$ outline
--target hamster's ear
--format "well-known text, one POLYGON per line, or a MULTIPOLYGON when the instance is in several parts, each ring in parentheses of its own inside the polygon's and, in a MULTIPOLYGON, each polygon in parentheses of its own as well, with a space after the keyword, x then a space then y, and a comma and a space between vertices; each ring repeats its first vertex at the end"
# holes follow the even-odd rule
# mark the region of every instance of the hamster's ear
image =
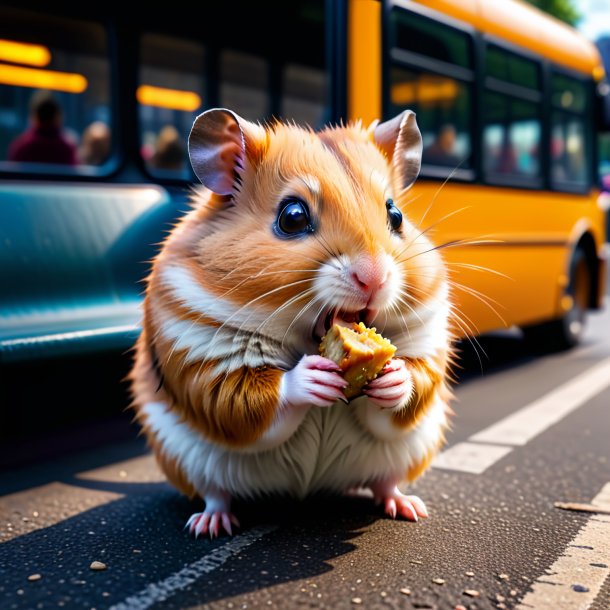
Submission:
POLYGON ((420 171, 423 145, 421 134, 417 125, 414 111, 406 110, 394 118, 385 122, 371 125, 374 142, 387 154, 391 161, 395 173, 399 179, 402 188, 407 189, 413 184, 420 171))
POLYGON ((265 131, 263 127, 246 121, 230 110, 217 108, 208 110, 198 116, 195 120, 189 136, 188 145, 189 156, 194 172, 202 183, 213 192, 222 195, 227 195, 233 192, 236 174, 243 170, 247 158, 251 159, 260 148, 259 144, 265 140, 265 131))

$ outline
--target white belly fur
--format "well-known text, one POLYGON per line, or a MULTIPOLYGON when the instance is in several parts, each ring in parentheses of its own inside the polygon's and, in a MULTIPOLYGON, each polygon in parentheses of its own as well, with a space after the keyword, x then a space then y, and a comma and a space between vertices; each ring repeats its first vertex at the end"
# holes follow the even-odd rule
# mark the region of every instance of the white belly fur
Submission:
POLYGON ((226 490, 236 497, 246 498, 276 492, 302 497, 319 490, 342 491, 380 479, 393 478, 398 482, 404 480, 409 467, 418 463, 439 445, 446 422, 446 405, 440 400, 434 403, 416 427, 395 440, 387 441, 377 439, 362 427, 355 416, 354 409, 369 408, 365 398, 360 398, 348 405, 338 403, 329 408, 311 408, 294 434, 281 445, 258 453, 239 452, 211 443, 181 420, 161 402, 147 403, 143 408, 147 423, 166 454, 177 461, 191 484, 203 495, 211 484, 226 490))

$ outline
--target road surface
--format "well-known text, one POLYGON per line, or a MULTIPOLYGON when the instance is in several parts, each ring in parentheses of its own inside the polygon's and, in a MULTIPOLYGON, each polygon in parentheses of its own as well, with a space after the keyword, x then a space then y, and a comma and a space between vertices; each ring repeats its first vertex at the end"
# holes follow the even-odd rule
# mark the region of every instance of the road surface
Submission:
POLYGON ((431 517, 416 524, 386 519, 369 498, 315 498, 303 503, 277 501, 235 507, 243 527, 234 538, 192 540, 182 528, 189 515, 201 506, 180 496, 162 480, 140 437, 0 474, 0 609, 36 609, 280 608, 425 608, 441 610, 459 608, 610 609, 610 514, 558 509, 555 502, 593 504, 596 511, 610 505, 610 310, 592 315, 584 344, 571 352, 543 356, 529 353, 519 337, 510 333, 480 340, 486 354, 481 367, 471 350, 466 348, 449 444, 433 468, 414 487, 427 504, 431 517), (106 569, 92 570, 91 562, 102 562, 106 569))

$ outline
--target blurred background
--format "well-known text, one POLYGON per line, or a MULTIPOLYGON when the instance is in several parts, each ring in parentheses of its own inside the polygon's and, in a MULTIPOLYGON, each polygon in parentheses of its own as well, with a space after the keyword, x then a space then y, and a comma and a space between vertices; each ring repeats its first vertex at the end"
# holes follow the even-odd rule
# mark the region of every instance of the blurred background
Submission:
POLYGON ((250 120, 284 119, 319 127, 342 120, 389 118, 408 107, 416 110, 424 141, 423 169, 409 213, 438 243, 464 239, 463 247, 446 254, 453 267, 457 303, 456 332, 464 337, 511 326, 552 349, 571 347, 581 340, 587 310, 602 307, 606 274, 607 195, 610 186, 610 88, 605 74, 610 68, 610 12, 604 0, 462 1, 301 0, 289 2, 208 3, 194 10, 190 3, 173 2, 170 11, 148 7, 136 20, 105 8, 31 2, 0 3, 0 466, 37 460, 69 445, 76 448, 135 433, 124 410, 129 400, 122 380, 130 365, 129 349, 137 337, 142 281, 162 236, 188 204, 190 185, 195 182, 185 148, 193 118, 208 107, 228 107, 250 120), (491 237, 505 246, 475 245, 491 237), (82 434, 82 422, 96 422, 82 434), (498 272, 483 275, 476 267, 498 272), (278 30, 272 15, 285 25, 278 30))

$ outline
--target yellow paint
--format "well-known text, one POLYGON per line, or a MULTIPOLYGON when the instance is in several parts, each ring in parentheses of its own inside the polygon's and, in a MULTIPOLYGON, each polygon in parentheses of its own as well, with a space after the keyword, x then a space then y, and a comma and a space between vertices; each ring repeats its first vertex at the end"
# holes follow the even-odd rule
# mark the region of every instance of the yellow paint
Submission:
POLYGON ((145 105, 160 107, 191 112, 196 110, 201 106, 202 102, 201 98, 196 92, 164 88, 147 85, 142 85, 137 88, 136 96, 139 103, 145 105))
POLYGON ((563 287, 566 283, 566 275, 573 246, 585 231, 589 231, 598 245, 604 244, 604 215, 596 204, 597 192, 586 195, 524 190, 455 183, 447 183, 419 180, 409 193, 409 203, 404 210, 409 220, 426 233, 436 246, 458 239, 481 243, 467 244, 440 249, 448 265, 456 309, 463 316, 461 334, 467 330, 476 334, 506 326, 522 325, 560 316, 565 310, 563 287))
POLYGON ((55 71, 0 64, 0 84, 44 89, 62 91, 72 93, 82 93, 87 89, 88 83, 86 78, 80 74, 55 71))
POLYGON ((47 47, 37 44, 31 44, 2 39, 0 39, 0 61, 5 61, 39 67, 47 66, 51 60, 51 53, 47 47))
POLYGON ((367 125, 374 120, 380 118, 382 113, 381 102, 382 82, 381 71, 381 17, 382 3, 374 0, 350 0, 348 7, 348 26, 347 91, 348 119, 360 119, 367 125))

